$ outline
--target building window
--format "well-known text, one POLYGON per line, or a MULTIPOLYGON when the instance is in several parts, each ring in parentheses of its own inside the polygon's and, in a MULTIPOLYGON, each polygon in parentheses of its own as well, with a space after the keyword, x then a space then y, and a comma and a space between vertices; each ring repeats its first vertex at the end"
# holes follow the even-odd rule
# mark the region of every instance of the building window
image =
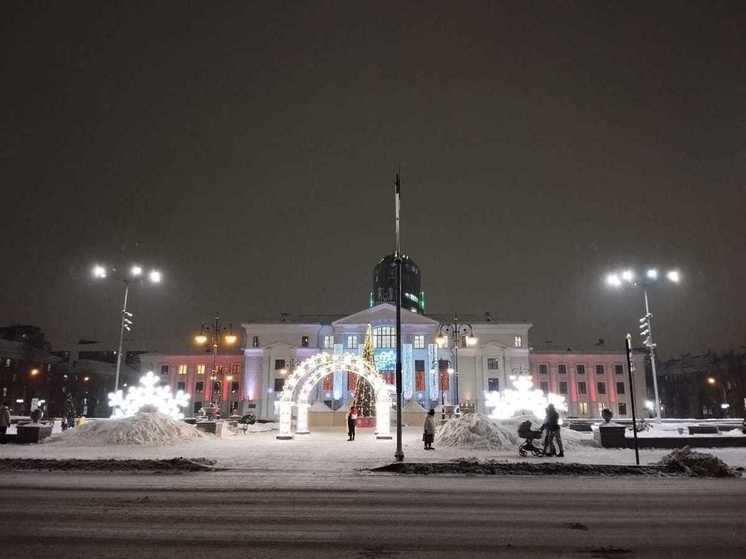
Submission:
POLYGON ((566 364, 559 364, 558 367, 558 374, 562 375, 566 375, 567 373, 567 368, 566 364))
POLYGON ((596 370, 596 375, 603 375, 605 374, 605 370, 603 365, 596 365, 595 372, 596 370))
POLYGON ((514 347, 519 348, 521 348, 523 344, 522 343, 522 336, 514 336, 514 347))
POLYGON ((325 335, 323 338, 323 348, 328 349, 332 349, 334 345, 334 336, 332 335, 325 335))
POLYGON ((221 383, 217 381, 215 382, 213 382, 212 388, 214 396, 216 394, 220 394, 221 392, 221 383))
POLYGON ((618 402, 618 414, 621 415, 625 415, 627 414, 627 410, 626 403, 624 403, 620 402, 619 404, 618 402))
POLYGON ((488 378, 488 391, 493 392, 499 391, 499 378, 488 378))
POLYGON ((583 395, 587 394, 587 390, 586 383, 584 382, 579 382, 577 383, 578 393, 582 395, 583 395))
POLYGON ((204 390, 204 382, 200 381, 195 383, 195 392, 203 392, 204 390))
POLYGON ((284 359, 276 359, 274 365, 274 369, 276 370, 280 370, 285 369, 285 367, 286 363, 284 359))
POLYGON ((347 338, 347 348, 350 349, 358 349, 359 345, 358 336, 356 335, 348 335, 347 338))
POLYGON ((274 392, 282 392, 283 388, 284 388, 285 380, 284 378, 275 378, 274 381, 274 392))
POLYGON ((415 335, 413 341, 413 345, 414 349, 424 349, 425 345, 425 336, 423 335, 415 335))
POLYGON ((206 366, 205 364, 198 364, 196 370, 197 375, 203 375, 205 374, 206 366))
POLYGON ((540 382, 540 390, 545 393, 545 394, 549 392, 549 387, 548 382, 540 382))
POLYGON ((425 375, 424 370, 415 370, 415 390, 422 393, 425 389, 425 375))
POLYGON ((252 339, 252 347, 257 348, 259 347, 259 337, 257 336, 253 336, 252 339))
POLYGON ((597 393, 600 395, 605 395, 606 393, 606 384, 603 382, 598 382, 597 385, 597 393))
POLYGON ((309 336, 305 336, 304 334, 301 339, 301 346, 304 347, 309 347, 309 336))
POLYGON ((193 405, 193 413, 196 414, 199 412, 202 407, 202 402, 200 401, 195 401, 193 405))
POLYGON ((162 375, 170 373, 169 372, 169 366, 167 365, 161 365, 160 367, 160 371, 162 375))
POLYGON ((425 361, 423 360, 415 360, 415 371, 420 371, 424 372, 425 370, 425 361))
POLYGON ((385 326, 383 327, 378 327, 373 329, 373 342, 374 348, 392 348, 396 346, 396 331, 394 327, 385 326))
POLYGON ((186 385, 186 383, 184 382, 178 382, 177 385, 177 391, 185 391, 186 385))
POLYGON ((499 359, 497 358, 488 358, 487 361, 487 369, 490 370, 498 370, 499 368, 499 359))
POLYGON ((624 382, 617 382, 616 385, 616 390, 617 394, 625 394, 625 386, 624 382))
POLYGON ((187 375, 187 371, 188 369, 186 364, 182 364, 178 365, 178 374, 181 375, 187 375))
POLYGON ((585 373, 585 366, 581 364, 577 364, 579 365, 576 365, 576 374, 579 375, 584 375, 585 373))
POLYGON ((624 373, 624 369, 623 365, 619 364, 617 364, 614 366, 615 370, 615 374, 619 375, 623 375, 624 373))
POLYGON ((234 382, 231 383, 231 393, 235 393, 238 392, 239 388, 239 382, 234 381, 234 382))
POLYGON ((588 403, 586 402, 579 402, 578 406, 579 414, 582 415, 587 415, 588 413, 588 403))
POLYGON ((232 374, 239 374, 240 372, 240 363, 232 363, 231 366, 230 370, 232 374))
POLYGON ((568 391, 568 383, 564 381, 563 382, 559 382, 559 393, 565 395, 567 395, 568 391))
POLYGON ((540 376, 541 375, 547 375, 548 373, 548 366, 545 364, 540 364, 538 368, 540 376))

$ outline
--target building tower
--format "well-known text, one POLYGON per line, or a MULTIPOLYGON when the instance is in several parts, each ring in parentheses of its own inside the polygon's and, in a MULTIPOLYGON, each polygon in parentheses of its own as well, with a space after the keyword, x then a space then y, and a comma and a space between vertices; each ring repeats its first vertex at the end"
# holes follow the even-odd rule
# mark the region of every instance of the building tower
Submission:
MULTIPOLYGON (((395 304, 396 274, 396 263, 394 255, 390 254, 382 258, 373 269, 373 285, 369 301, 370 307, 383 303, 395 304)), ((413 260, 406 255, 402 255, 402 307, 412 312, 424 314, 425 310, 425 302, 424 293, 421 289, 421 278, 420 269, 413 260)))

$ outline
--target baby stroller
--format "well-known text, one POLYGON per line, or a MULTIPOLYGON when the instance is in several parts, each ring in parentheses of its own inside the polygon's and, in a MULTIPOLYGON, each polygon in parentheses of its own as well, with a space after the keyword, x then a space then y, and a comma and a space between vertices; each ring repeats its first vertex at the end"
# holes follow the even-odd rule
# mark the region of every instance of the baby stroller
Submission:
POLYGON ((523 457, 527 456, 529 452, 535 456, 544 456, 544 450, 534 445, 533 440, 542 438, 542 430, 532 430, 530 421, 526 420, 519 425, 518 430, 518 437, 525 439, 524 443, 519 448, 519 455, 523 457))

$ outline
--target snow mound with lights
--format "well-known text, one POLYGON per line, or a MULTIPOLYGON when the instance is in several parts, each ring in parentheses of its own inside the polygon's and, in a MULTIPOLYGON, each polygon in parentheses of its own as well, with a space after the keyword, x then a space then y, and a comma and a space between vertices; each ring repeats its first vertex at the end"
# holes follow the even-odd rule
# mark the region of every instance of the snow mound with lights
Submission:
POLYGON ((167 446, 202 438, 203 434, 193 426, 156 411, 140 411, 131 417, 91 420, 77 428, 48 438, 48 444, 62 443, 73 446, 110 446, 114 445, 159 446, 167 446))

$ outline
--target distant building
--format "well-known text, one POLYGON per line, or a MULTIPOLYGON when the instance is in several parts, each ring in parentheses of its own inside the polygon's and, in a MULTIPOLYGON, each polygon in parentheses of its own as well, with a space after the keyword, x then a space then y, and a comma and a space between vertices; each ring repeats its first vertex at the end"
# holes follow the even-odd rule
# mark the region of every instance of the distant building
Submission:
POLYGON ((676 358, 658 363, 658 381, 663 415, 670 417, 708 418, 735 417, 743 417, 745 413, 744 407, 746 403, 746 353, 731 352, 724 353, 709 352, 702 354, 686 354, 676 358))
POLYGON ((0 328, 0 401, 6 401, 11 409, 11 413, 17 415, 28 415, 32 408, 45 405, 49 399, 50 371, 57 360, 50 352, 50 347, 41 329, 35 326, 25 325, 12 325, 0 328))
POLYGON ((230 352, 221 352, 216 359, 216 372, 212 372, 212 355, 206 352, 174 354, 146 353, 140 356, 142 371, 151 371, 160 377, 162 383, 171 386, 174 391, 181 390, 190 395, 191 409, 185 411, 186 416, 196 414, 211 401, 218 403, 222 414, 238 413, 247 410, 245 405, 241 409, 241 403, 247 399, 241 395, 244 384, 244 359, 241 350, 230 352))
MULTIPOLYGON (((395 299, 397 276, 397 267, 394 255, 387 255, 380 260, 373 270, 373 284, 369 302, 370 307, 385 303, 395 304, 395 299)), ((402 308, 414 312, 425 314, 425 298, 422 283, 420 269, 410 257, 402 254, 402 308)))
MULTIPOLYGON (((580 351, 569 348, 565 350, 553 349, 544 349, 533 351, 529 354, 531 372, 535 387, 545 392, 552 392, 565 396, 568 406, 568 416, 584 418, 600 418, 602 409, 607 408, 617 417, 626 418, 631 416, 631 392, 625 351, 615 351, 598 348, 580 351)), ((633 366, 637 369, 633 374, 633 387, 637 417, 648 416, 644 406, 647 395, 645 372, 644 354, 634 353, 633 366)))

